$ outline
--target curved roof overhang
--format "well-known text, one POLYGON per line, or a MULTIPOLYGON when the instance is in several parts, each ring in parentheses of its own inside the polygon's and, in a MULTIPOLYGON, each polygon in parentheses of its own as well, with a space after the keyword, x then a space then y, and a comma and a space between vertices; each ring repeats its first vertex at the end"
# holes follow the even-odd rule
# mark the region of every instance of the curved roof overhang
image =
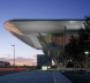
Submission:
POLYGON ((47 19, 43 20, 24 20, 20 19, 22 20, 11 20, 6 22, 5 25, 6 29, 14 35, 29 45, 35 48, 39 49, 43 49, 43 47, 40 43, 39 39, 38 38, 39 35, 43 33, 53 33, 58 32, 56 33, 61 32, 63 32, 66 27, 68 33, 69 32, 74 32, 81 28, 84 28, 84 20, 80 19, 73 19, 69 20, 71 19, 67 20, 69 19, 63 20, 64 19, 60 20, 45 20, 47 19))

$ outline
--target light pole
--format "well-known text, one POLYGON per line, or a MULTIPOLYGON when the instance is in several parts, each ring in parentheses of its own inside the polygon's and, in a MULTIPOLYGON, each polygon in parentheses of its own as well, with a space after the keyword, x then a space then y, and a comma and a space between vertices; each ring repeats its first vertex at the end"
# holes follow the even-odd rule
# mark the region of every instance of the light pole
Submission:
POLYGON ((86 56, 86 68, 88 68, 88 59, 89 51, 85 51, 84 53, 86 56))
POLYGON ((11 45, 13 48, 13 65, 15 68, 15 45, 11 45))

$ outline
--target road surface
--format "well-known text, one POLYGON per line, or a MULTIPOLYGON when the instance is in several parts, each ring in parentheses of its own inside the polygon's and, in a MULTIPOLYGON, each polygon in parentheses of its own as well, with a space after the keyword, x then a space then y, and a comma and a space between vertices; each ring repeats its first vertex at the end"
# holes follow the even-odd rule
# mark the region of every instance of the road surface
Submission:
POLYGON ((25 71, 13 74, 6 75, 4 76, 0 76, 0 83, 73 83, 68 79, 64 76, 64 75, 57 71, 44 71, 38 70, 35 70, 31 71, 25 71))

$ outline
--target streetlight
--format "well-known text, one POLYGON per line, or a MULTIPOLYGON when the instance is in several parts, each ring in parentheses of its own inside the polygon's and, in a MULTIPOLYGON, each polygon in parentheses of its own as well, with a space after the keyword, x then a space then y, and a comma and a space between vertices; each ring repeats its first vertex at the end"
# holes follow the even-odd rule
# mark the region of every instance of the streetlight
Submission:
POLYGON ((15 68, 15 45, 11 45, 13 48, 13 65, 15 68))
POLYGON ((86 68, 88 68, 88 59, 89 51, 85 51, 84 53, 86 56, 86 68))

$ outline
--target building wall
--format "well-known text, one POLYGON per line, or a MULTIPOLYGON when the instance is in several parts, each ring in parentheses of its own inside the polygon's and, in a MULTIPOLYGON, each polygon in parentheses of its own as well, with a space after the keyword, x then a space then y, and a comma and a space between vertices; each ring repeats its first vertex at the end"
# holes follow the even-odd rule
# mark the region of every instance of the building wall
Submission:
POLYGON ((49 56, 43 55, 37 55, 37 67, 46 66, 51 66, 52 62, 51 58, 49 56))
POLYGON ((0 67, 9 67, 10 65, 10 63, 8 62, 0 61, 0 67))

